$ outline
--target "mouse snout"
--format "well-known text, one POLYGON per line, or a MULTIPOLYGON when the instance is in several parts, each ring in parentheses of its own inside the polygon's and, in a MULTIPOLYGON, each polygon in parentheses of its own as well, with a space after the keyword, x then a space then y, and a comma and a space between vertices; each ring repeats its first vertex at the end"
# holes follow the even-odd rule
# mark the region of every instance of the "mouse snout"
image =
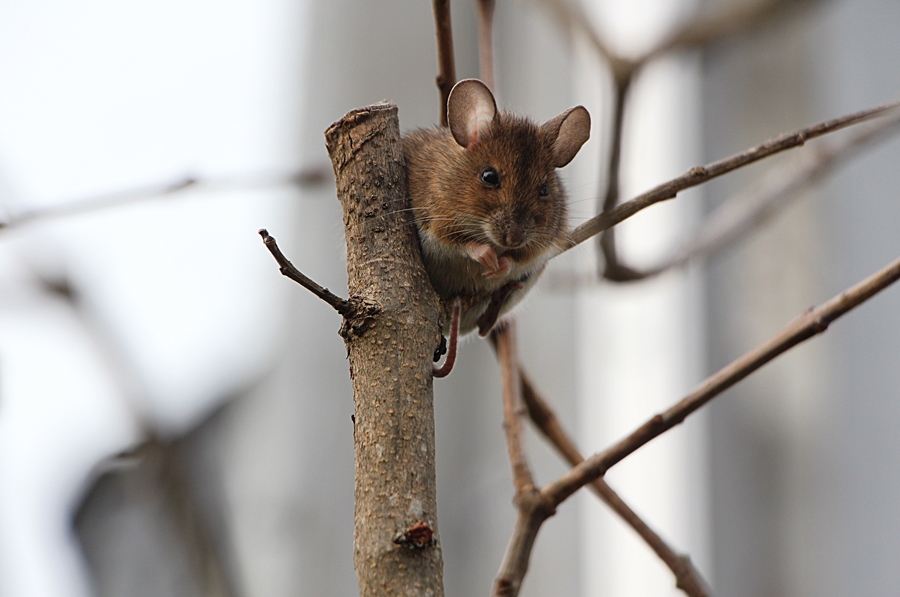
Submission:
POLYGON ((502 247, 508 249, 514 249, 519 248, 526 244, 528 239, 530 222, 525 218, 514 217, 512 214, 504 214, 494 220, 492 236, 497 244, 502 247))
POLYGON ((504 232, 503 240, 506 247, 515 248, 519 247, 523 242, 525 235, 524 226, 517 222, 510 222, 504 232))

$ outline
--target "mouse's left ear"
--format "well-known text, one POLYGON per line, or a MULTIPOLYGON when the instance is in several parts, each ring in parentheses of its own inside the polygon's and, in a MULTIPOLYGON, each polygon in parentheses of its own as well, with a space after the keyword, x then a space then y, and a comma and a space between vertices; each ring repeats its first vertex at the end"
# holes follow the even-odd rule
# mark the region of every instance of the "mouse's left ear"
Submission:
POLYGON ((568 164, 575 156, 585 142, 590 138, 590 117, 588 111, 582 106, 577 106, 567 110, 559 115, 543 124, 542 129, 551 142, 554 167, 560 168, 568 164))
POLYGON ((448 123, 452 134, 457 143, 463 147, 468 147, 484 135, 497 113, 495 100, 489 88, 482 82, 476 79, 466 79, 458 82, 452 89, 448 99, 448 123))

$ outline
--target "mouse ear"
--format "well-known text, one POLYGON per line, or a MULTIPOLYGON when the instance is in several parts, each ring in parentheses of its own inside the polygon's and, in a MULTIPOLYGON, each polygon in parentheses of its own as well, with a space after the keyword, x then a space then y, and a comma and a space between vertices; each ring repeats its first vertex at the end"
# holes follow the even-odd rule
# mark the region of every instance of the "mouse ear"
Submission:
POLYGON ((467 147, 478 140, 479 136, 484 134, 497 113, 495 100, 491 92, 484 83, 476 79, 466 79, 458 82, 452 89, 448 99, 448 122, 452 135, 459 145, 467 147))
POLYGON ((585 142, 590 138, 590 117, 588 111, 582 106, 575 106, 543 124, 541 128, 552 142, 553 162, 556 169, 565 166, 573 159, 585 142))

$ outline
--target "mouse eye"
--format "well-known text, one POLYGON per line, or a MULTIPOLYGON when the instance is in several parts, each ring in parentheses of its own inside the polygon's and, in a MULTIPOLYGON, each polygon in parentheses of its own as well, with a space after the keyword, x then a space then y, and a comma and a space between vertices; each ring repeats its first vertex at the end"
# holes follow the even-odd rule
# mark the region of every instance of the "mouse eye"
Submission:
POLYGON ((546 182, 542 182, 539 189, 539 196, 542 197, 548 197, 549 195, 549 190, 548 186, 546 182))
POLYGON ((495 168, 489 166, 483 169, 480 175, 480 179, 484 184, 493 188, 499 188, 500 184, 500 179, 499 174, 495 168))

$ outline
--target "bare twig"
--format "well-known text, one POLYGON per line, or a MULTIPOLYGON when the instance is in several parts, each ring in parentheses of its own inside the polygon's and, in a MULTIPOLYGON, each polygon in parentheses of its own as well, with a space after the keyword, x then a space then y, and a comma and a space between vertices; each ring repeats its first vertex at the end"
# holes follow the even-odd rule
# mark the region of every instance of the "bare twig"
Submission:
MULTIPOLYGON (((621 161, 621 152, 623 136, 625 108, 628 91, 631 85, 634 71, 629 71, 625 78, 615 80, 616 92, 614 98, 613 134, 610 147, 610 154, 606 171, 606 177, 607 191, 601 206, 601 213, 605 213, 613 209, 618 204, 620 193, 621 161)), ((599 239, 599 246, 604 258, 604 269, 602 273, 603 277, 613 280, 626 280, 633 279, 636 273, 628 267, 619 263, 617 254, 614 228, 609 228, 602 233, 599 239)))
POLYGON ((478 14, 479 56, 480 78, 487 86, 490 90, 495 91, 494 78, 493 43, 493 18, 495 6, 495 0, 477 0, 478 14))
POLYGON ((884 138, 887 134, 896 132, 900 121, 900 115, 874 124, 859 132, 832 143, 811 147, 811 152, 800 154, 798 159, 767 173, 759 185, 728 200, 709 216, 700 229, 694 240, 660 264, 640 273, 642 279, 685 264, 692 259, 709 254, 744 237, 765 222, 787 204, 797 191, 820 179, 867 144, 884 138))
POLYGON ((791 148, 803 145, 806 141, 882 115, 900 106, 900 101, 864 110, 810 126, 795 132, 777 136, 761 144, 734 155, 703 166, 696 166, 682 175, 664 183, 606 212, 600 214, 577 227, 570 233, 570 241, 566 249, 570 249, 599 233, 621 222, 653 204, 676 197, 678 192, 698 185, 754 162, 791 148))
MULTIPOLYGON (((666 543, 637 513, 633 511, 609 485, 602 477, 592 480, 592 488, 607 505, 638 533, 675 575, 677 587, 690 597, 708 597, 710 593, 708 586, 687 555, 679 554, 666 543)), ((536 390, 526 373, 520 369, 520 380, 522 391, 522 397, 531 419, 537 427, 572 467, 580 464, 584 459, 577 447, 562 427, 551 407, 536 390)))
MULTIPOLYGON (((559 479, 545 486, 534 494, 526 494, 527 500, 517 499, 518 513, 516 525, 504 558, 504 565, 495 583, 494 595, 516 595, 524 575, 537 532, 545 520, 554 513, 556 507, 582 487, 599 479, 614 465, 656 437, 682 422, 685 418, 715 397, 776 357, 800 343, 825 331, 830 323, 900 279, 900 258, 883 269, 817 307, 806 311, 770 340, 747 353, 705 380, 690 394, 663 413, 654 416, 628 436, 606 450, 579 463, 559 479)), ((567 449, 573 457, 578 453, 570 445, 567 449)))
POLYGON ((492 338, 495 343, 501 368, 504 410, 504 426, 516 493, 514 501, 518 511, 516 524, 494 584, 493 597, 512 597, 518 594, 522 581, 527 571, 530 554, 539 529, 545 520, 555 512, 552 508, 547 508, 536 487, 524 453, 521 436, 521 389, 516 350, 515 321, 509 318, 494 328, 492 338))
POLYGON ((512 317, 496 325, 492 334, 495 340, 501 369, 501 378, 504 412, 504 420, 503 424, 513 473, 514 484, 517 494, 534 488, 534 481, 526 459, 521 437, 522 432, 521 417, 524 413, 522 401, 516 341, 515 321, 512 317))
POLYGON ((452 36, 452 30, 449 0, 433 0, 433 8, 435 21, 438 50, 439 73, 436 79, 436 83, 441 95, 440 122, 442 126, 447 126, 447 104, 450 92, 456 81, 455 65, 452 36))
POLYGON ((124 205, 150 199, 161 198, 177 194, 185 190, 202 188, 215 189, 261 188, 294 185, 299 186, 316 185, 328 181, 330 169, 313 167, 290 173, 283 173, 240 175, 206 178, 186 176, 167 182, 121 190, 102 195, 66 201, 55 206, 21 212, 10 216, 4 221, 0 221, 0 230, 17 227, 39 221, 81 214, 124 205))
POLYGON ((900 258, 876 273, 817 307, 807 310, 771 339, 740 357, 705 380, 691 393, 666 411, 653 417, 629 435, 606 450, 594 455, 575 467, 560 479, 542 488, 541 493, 544 499, 555 507, 584 485, 605 474, 608 469, 654 438, 682 422, 687 417, 715 397, 784 352, 808 339, 824 332, 832 322, 900 279, 900 258))
POLYGON ((298 270, 283 254, 277 245, 274 237, 270 236, 266 229, 259 229, 259 233, 268 249, 272 254, 279 266, 282 274, 298 283, 334 308, 337 312, 346 317, 354 312, 353 304, 349 301, 341 298, 315 282, 298 270))

